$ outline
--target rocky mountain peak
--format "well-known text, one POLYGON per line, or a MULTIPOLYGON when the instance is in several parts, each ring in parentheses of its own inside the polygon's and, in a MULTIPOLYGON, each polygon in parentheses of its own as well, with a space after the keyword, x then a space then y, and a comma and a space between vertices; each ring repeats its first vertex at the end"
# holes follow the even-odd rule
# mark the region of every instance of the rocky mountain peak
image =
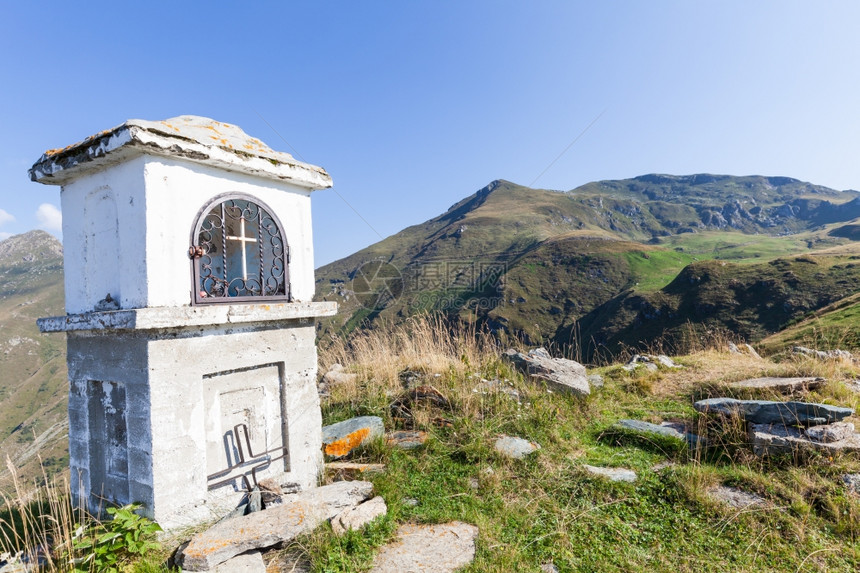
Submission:
POLYGON ((62 257, 63 253, 62 243, 51 234, 41 230, 35 230, 10 237, 0 242, 0 264, 5 265, 62 257))

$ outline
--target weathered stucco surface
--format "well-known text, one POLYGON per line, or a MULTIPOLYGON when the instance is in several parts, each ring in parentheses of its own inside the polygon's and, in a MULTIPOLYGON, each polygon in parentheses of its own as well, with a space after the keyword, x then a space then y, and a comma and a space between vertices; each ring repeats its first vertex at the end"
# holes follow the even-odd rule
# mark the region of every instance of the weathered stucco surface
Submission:
POLYGON ((257 325, 228 330, 221 328, 149 333, 143 332, 100 334, 73 332, 68 335, 68 357, 70 384, 70 460, 74 496, 94 511, 105 505, 101 497, 117 503, 144 502, 152 516, 166 528, 190 524, 219 515, 237 504, 242 494, 229 485, 209 491, 207 480, 220 444, 212 440, 213 431, 220 436, 232 429, 218 426, 222 412, 217 405, 225 393, 240 389, 259 390, 262 401, 249 402, 246 407, 260 411, 269 435, 268 444, 256 439, 255 449, 274 448, 286 441, 290 459, 272 462, 257 478, 273 477, 281 483, 295 483, 304 488, 313 488, 322 466, 321 414, 315 382, 316 372, 315 328, 312 323, 268 326, 257 325), (107 462, 91 456, 90 447, 99 437, 92 434, 93 401, 104 383, 121 383, 125 390, 125 404, 111 404, 114 409, 123 412, 127 428, 127 448, 118 450, 107 462), (106 466, 115 463, 118 456, 127 464, 128 491, 105 491, 105 483, 113 483, 106 466), (263 381, 243 374, 261 370, 268 374, 263 381), (220 384, 219 376, 235 378, 230 385, 220 384))

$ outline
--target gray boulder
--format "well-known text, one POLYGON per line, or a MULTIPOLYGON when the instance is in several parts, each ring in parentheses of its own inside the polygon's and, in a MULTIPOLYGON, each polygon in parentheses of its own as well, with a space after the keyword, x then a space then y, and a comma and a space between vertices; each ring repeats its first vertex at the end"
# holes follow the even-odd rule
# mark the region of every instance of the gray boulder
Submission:
POLYGON ((745 421, 758 424, 777 424, 809 426, 827 424, 841 420, 853 414, 854 409, 815 403, 797 402, 782 402, 755 400, 740 400, 729 398, 713 398, 695 402, 694 407, 697 411, 708 414, 717 414, 729 416, 737 416, 745 421))
POLYGON ((860 494, 860 473, 848 473, 842 475, 841 479, 844 485, 851 491, 856 494, 860 494))
POLYGON ((504 357, 520 370, 532 377, 545 382, 548 387, 553 390, 581 396, 586 396, 590 394, 590 387, 584 366, 575 361, 562 358, 552 358, 544 348, 537 348, 525 354, 510 349, 505 352, 504 357))
POLYGON ((325 454, 334 458, 343 457, 358 447, 384 435, 384 425, 381 417, 371 416, 361 416, 330 425, 322 427, 322 438, 325 454))
POLYGON ((623 368, 628 371, 632 371, 640 367, 644 367, 650 371, 657 371, 660 366, 674 369, 683 367, 675 363, 666 355, 635 354, 623 368))
POLYGON ((762 457, 773 454, 795 454, 816 451, 830 454, 860 451, 860 434, 854 433, 840 441, 824 442, 814 440, 805 434, 804 430, 793 427, 787 427, 781 424, 750 424, 749 435, 754 454, 762 457))
POLYGON ((830 443, 837 442, 848 439, 855 434, 855 428, 853 423, 842 422, 825 425, 815 426, 806 429, 804 433, 813 441, 824 443, 830 443))
POLYGON ((852 360, 853 356, 851 352, 838 349, 828 350, 824 351, 812 349, 801 346, 796 346, 792 348, 792 353, 799 354, 823 360, 852 360))
POLYGON ((494 446, 496 451, 504 456, 516 459, 522 459, 541 448, 539 444, 517 437, 512 436, 502 435, 496 441, 494 446))

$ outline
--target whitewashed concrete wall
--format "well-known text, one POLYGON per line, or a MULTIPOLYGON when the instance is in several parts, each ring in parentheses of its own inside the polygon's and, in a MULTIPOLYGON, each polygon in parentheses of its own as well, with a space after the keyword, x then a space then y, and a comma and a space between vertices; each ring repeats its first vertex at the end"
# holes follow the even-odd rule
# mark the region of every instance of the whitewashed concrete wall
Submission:
MULTIPOLYGON (((122 503, 140 500, 163 527, 170 528, 193 524, 223 513, 235 506, 242 494, 229 487, 208 490, 207 431, 207 393, 213 374, 275 365, 280 373, 279 388, 265 390, 273 403, 263 404, 271 431, 278 431, 284 414, 289 455, 289 472, 284 472, 284 462, 275 462, 258 477, 273 476, 281 483, 297 483, 303 488, 315 487, 322 465, 319 400, 315 386, 316 366, 315 329, 311 321, 292 321, 288 324, 234 328, 225 327, 176 330, 165 333, 95 335, 69 332, 68 355, 70 381, 70 450, 73 491, 95 511, 104 480, 104 463, 89 458, 90 431, 88 386, 94 381, 124 381, 126 391, 128 472, 129 476, 128 498, 111 500, 122 503)), ((251 377, 249 387, 258 384, 251 377)))
POLYGON ((257 198, 271 208, 283 225, 292 256, 289 268, 292 297, 297 301, 310 301, 314 293, 310 191, 288 184, 244 174, 228 172, 181 159, 143 155, 102 171, 84 176, 63 186, 62 197, 64 245, 66 276, 66 312, 72 314, 90 311, 108 293, 119 302, 121 308, 172 307, 190 305, 192 289, 191 262, 187 255, 197 215, 212 198, 225 193, 243 193, 257 198))

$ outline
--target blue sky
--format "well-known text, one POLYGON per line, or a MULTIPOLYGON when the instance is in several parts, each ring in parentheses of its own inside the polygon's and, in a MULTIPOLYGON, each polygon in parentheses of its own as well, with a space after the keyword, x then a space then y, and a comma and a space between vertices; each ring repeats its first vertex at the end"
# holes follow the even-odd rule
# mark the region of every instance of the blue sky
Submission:
POLYGON ((202 115, 238 125, 271 146, 328 169, 336 189, 315 193, 313 203, 317 265, 324 264, 437 214, 496 178, 552 189, 570 189, 592 180, 625 178, 652 172, 679 174, 703 172, 789 176, 838 189, 860 189, 860 2, 723 1, 459 2, 109 2, 61 3, 0 2, 0 238, 39 227, 57 232, 59 189, 29 182, 26 171, 47 148, 64 146, 130 118, 161 119, 183 114, 202 115))

